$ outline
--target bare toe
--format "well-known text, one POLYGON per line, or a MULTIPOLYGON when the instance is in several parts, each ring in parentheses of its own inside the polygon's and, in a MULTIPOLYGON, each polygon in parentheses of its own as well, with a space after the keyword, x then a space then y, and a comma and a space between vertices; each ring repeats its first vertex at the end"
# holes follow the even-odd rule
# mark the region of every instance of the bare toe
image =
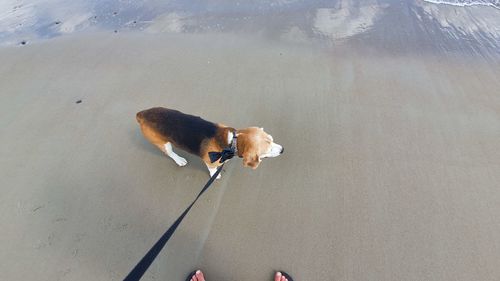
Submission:
POLYGON ((203 273, 202 274, 201 270, 198 270, 195 275, 197 277, 197 281, 205 281, 205 279, 203 273))

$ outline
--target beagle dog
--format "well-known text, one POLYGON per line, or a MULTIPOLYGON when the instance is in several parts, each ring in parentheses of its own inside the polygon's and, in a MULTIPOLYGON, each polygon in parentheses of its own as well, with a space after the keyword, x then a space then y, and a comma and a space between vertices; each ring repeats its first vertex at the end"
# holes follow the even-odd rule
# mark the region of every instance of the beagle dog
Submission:
MULTIPOLYGON (((197 116, 189 115, 176 110, 158 107, 137 112, 136 117, 145 138, 174 160, 177 165, 185 166, 188 161, 173 151, 173 146, 199 156, 205 162, 211 177, 216 172, 218 167, 234 155, 243 158, 243 165, 254 169, 258 167, 263 158, 270 157, 275 157, 283 153, 284 149, 281 145, 274 143, 273 137, 265 132, 263 128, 251 127, 238 130, 221 124, 212 123, 197 116)), ((217 178, 221 177, 220 173, 217 178)))

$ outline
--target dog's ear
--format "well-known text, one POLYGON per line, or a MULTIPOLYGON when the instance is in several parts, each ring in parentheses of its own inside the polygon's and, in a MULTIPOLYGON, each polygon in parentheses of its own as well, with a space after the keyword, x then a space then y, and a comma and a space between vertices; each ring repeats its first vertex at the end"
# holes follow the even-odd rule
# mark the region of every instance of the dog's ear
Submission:
POLYGON ((243 165, 246 167, 252 167, 250 168, 255 169, 259 166, 260 162, 260 159, 258 155, 256 154, 255 154, 248 153, 243 156, 243 165))
POLYGON ((252 169, 256 169, 260 163, 260 158, 259 158, 257 146, 253 142, 252 135, 247 133, 248 130, 239 130, 237 135, 238 139, 238 150, 240 151, 243 158, 243 165, 246 167, 251 167, 252 169))

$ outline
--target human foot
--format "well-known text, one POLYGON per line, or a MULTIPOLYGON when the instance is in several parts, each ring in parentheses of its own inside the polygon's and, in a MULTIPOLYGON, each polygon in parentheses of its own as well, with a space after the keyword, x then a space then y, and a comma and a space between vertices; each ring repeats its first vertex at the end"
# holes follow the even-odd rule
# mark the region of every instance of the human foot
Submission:
POLYGON ((274 281, 293 281, 293 280, 288 274, 283 272, 284 273, 277 271, 279 272, 276 272, 274 279, 274 281))
POLYGON ((205 279, 203 273, 200 271, 202 270, 198 270, 192 274, 191 279, 187 279, 186 281, 205 281, 205 279))

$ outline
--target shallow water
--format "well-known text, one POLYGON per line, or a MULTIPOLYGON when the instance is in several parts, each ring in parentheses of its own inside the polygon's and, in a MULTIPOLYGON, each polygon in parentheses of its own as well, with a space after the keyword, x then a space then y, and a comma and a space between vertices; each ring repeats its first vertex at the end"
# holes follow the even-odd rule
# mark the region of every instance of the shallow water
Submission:
POLYGON ((500 55, 500 6, 498 0, 402 1, 328 1, 322 0, 236 1, 213 0, 202 3, 195 1, 125 1, 113 0, 109 1, 15 0, 5 0, 0 3, 0 46, 24 45, 56 37, 87 32, 103 31, 111 34, 127 32, 164 33, 235 33, 261 36, 267 40, 275 40, 295 44, 318 44, 329 47, 365 45, 376 51, 405 52, 454 52, 483 55, 488 57, 500 55))

